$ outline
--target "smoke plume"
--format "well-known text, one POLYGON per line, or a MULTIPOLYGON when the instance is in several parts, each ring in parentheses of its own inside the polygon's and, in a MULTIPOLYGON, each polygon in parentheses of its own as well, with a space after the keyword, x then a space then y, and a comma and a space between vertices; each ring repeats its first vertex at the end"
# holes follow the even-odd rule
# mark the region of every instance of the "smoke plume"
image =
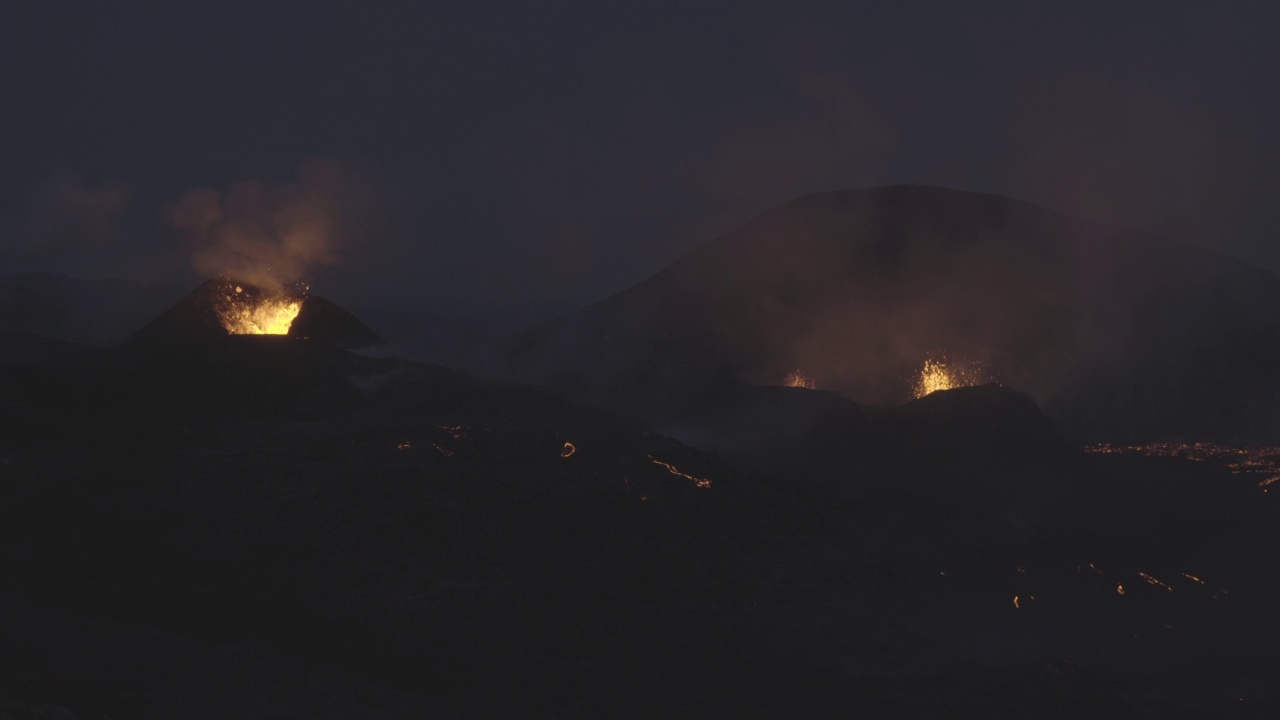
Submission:
POLYGON ((373 195, 369 187, 335 160, 322 158, 304 162, 297 171, 297 180, 272 187, 260 180, 235 183, 225 195, 214 189, 191 190, 166 212, 167 222, 182 234, 190 250, 193 270, 207 277, 229 277, 258 286, 269 292, 278 291, 287 283, 308 280, 319 269, 343 264, 342 249, 359 240, 368 230, 373 208, 373 195))

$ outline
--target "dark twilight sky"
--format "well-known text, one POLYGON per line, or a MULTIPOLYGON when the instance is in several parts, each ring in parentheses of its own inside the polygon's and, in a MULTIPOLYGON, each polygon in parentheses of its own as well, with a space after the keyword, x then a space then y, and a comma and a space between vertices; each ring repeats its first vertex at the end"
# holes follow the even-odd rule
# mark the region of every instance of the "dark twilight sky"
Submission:
POLYGON ((190 283, 239 246, 235 233, 269 213, 275 234, 263 241, 274 264, 313 279, 318 292, 356 304, 401 303, 457 315, 511 311, 531 320, 580 306, 642 279, 684 253, 779 202, 818 190, 911 182, 1008 194, 1083 216, 1145 227, 1280 270, 1280 42, 1280 19, 1271 2, 952 2, 586 1, 70 3, 17 0, 0 9, 0 271, 37 269, 190 283), (307 232, 327 234, 321 247, 307 247, 307 232))

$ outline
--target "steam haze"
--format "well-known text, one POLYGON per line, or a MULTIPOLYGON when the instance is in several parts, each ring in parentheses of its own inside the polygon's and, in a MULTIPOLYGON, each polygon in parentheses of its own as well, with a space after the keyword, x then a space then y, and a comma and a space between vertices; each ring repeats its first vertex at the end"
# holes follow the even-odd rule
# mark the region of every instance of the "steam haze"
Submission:
POLYGON ((1280 157, 1272 136, 1280 121, 1280 98, 1268 70, 1278 65, 1275 11, 1267 3, 1176 3, 1080 6, 992 1, 966 4, 682 3, 590 7, 556 2, 533 8, 507 2, 442 8, 310 8, 304 13, 225 4, 164 9, 82 7, 71 21, 49 9, 6 10, 3 20, 3 137, 0 220, 10 267, 193 283, 202 275, 271 265, 273 276, 321 274, 317 290, 349 303, 426 310, 452 316, 513 316, 533 325, 621 290, 773 206, 811 192, 906 183, 999 193, 1091 220, 1130 225, 1216 249, 1272 270, 1280 269, 1274 238, 1280 157), (347 246, 353 166, 378 178, 379 231, 356 250, 347 246), (339 158, 344 180, 295 177, 298 163, 314 157, 339 158), (116 205, 82 205, 104 192, 116 205))
POLYGON ((279 290, 285 283, 310 280, 317 271, 343 264, 342 247, 359 239, 365 232, 373 204, 371 190, 344 172, 340 163, 325 158, 304 163, 298 170, 298 180, 273 187, 259 181, 237 182, 224 196, 215 189, 191 190, 166 212, 166 220, 181 234, 190 250, 193 270, 206 277, 227 277, 247 282, 268 290, 279 290))

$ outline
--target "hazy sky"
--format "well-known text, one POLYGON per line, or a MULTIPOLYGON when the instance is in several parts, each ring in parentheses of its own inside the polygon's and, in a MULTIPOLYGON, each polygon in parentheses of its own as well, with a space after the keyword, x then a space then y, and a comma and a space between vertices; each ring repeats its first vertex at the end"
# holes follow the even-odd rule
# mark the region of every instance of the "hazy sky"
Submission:
POLYGON ((0 12, 0 270, 40 269, 194 282, 194 272, 258 212, 328 235, 308 274, 322 293, 355 302, 404 301, 458 315, 499 310, 540 317, 590 302, 648 276, 684 252, 777 203, 816 190, 907 182, 998 192, 1086 216, 1137 225, 1216 248, 1279 271, 1280 123, 1280 19, 1270 2, 1102 2, 1087 8, 1061 2, 586 2, 37 3, 18 0, 0 12), (175 221, 175 208, 205 212, 194 224, 175 221))

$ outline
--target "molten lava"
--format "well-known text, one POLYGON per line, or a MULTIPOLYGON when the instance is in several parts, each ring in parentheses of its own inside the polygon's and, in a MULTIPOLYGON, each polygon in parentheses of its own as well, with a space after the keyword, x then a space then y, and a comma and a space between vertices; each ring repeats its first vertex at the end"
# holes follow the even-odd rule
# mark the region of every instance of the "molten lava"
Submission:
POLYGON ((784 386, 795 388, 815 389, 816 385, 815 381, 798 370, 794 370, 786 375, 784 379, 784 386))
POLYGON ((227 281, 217 288, 214 303, 214 309, 223 327, 229 334, 286 335, 302 307, 304 297, 286 291, 276 295, 268 295, 254 287, 227 281))
POLYGON ((664 461, 657 459, 650 455, 649 458, 654 464, 664 468, 671 474, 693 481, 697 488, 706 489, 711 487, 712 483, 710 479, 695 476, 682 472, 673 465, 664 461))
POLYGON ((1198 462, 1214 462, 1223 465, 1233 474, 1260 477, 1256 484, 1264 493, 1270 492, 1270 486, 1280 481, 1280 446, 1235 447, 1208 442, 1188 443, 1153 443, 1145 445, 1115 445, 1106 443, 1084 446, 1083 451, 1088 453, 1125 455, 1134 454, 1152 457, 1173 457, 1198 462))
POLYGON ((937 360, 930 358, 925 361, 913 388, 913 394, 916 399, 924 397, 934 392, 981 384, 984 380, 978 368, 974 367, 957 367, 945 360, 937 360))
POLYGON ((1138 574, 1144 581, 1153 586, 1159 587, 1169 592, 1173 592, 1173 588, 1148 573, 1142 572, 1138 572, 1138 574))

